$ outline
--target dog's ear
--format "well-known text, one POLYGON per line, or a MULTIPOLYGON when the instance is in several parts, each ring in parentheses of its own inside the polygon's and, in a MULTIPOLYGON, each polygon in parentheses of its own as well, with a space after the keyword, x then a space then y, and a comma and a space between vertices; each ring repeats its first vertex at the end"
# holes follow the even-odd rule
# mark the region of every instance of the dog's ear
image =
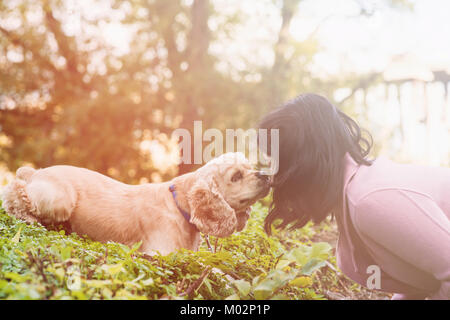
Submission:
POLYGON ((190 222, 196 225, 199 230, 203 233, 219 237, 225 237, 230 235, 235 231, 237 224, 237 220, 235 212, 224 199, 218 189, 214 179, 211 178, 207 181, 203 179, 198 179, 188 193, 188 200, 191 211, 191 217, 190 222))

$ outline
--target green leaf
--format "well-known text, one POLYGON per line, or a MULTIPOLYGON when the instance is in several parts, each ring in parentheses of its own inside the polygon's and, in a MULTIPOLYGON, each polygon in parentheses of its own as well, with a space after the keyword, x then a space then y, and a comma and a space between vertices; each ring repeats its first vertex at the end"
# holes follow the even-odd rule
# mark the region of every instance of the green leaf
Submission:
POLYGON ((63 261, 68 259, 71 258, 71 253, 73 249, 71 246, 67 246, 69 247, 65 247, 61 249, 61 258, 63 261))
POLYGON ((292 263, 292 260, 280 259, 275 268, 280 270, 283 269, 288 266, 292 263))
POLYGON ((20 226, 18 231, 17 232, 11 240, 11 242, 16 243, 17 243, 21 240, 20 239, 22 228, 22 226, 20 226))
POLYGON ((295 277, 295 274, 286 272, 279 270, 272 270, 266 278, 256 285, 253 291, 256 299, 260 300, 261 299, 266 299, 270 296, 277 290, 281 288, 285 285, 291 280, 295 277))
POLYGON ((111 280, 84 280, 85 284, 91 287, 97 288, 101 288, 105 286, 113 284, 111 280))
POLYGON ((135 245, 134 243, 130 251, 129 252, 130 255, 135 252, 138 251, 138 250, 141 246, 142 245, 142 241, 138 241, 140 242, 136 242, 135 245))
POLYGON ((299 247, 298 247, 291 250, 290 252, 285 255, 285 259, 289 260, 294 261, 299 265, 302 266, 308 262, 312 251, 312 248, 304 245, 299 247))
POLYGON ((6 272, 4 275, 5 278, 10 279, 18 283, 21 283, 26 281, 30 279, 28 278, 30 277, 13 272, 6 272))
POLYGON ((308 263, 302 267, 301 272, 304 275, 310 275, 316 270, 326 265, 326 262, 316 258, 315 258, 311 260, 308 263))
POLYGON ((310 257, 313 258, 323 259, 327 259, 332 248, 330 244, 325 242, 323 242, 313 243, 310 257))
POLYGON ((233 283, 238 290, 240 294, 242 297, 246 297, 250 292, 251 288, 251 284, 248 282, 244 280, 240 279, 241 280, 237 280, 233 281, 233 283))
POLYGON ((266 282, 260 285, 259 285, 253 290, 255 299, 258 300, 263 300, 268 298, 273 292, 273 288, 275 287, 272 283, 266 282))
POLYGON ((154 285, 154 280, 151 278, 149 278, 140 282, 145 286, 150 286, 154 285))
POLYGON ((87 297, 85 293, 82 292, 84 291, 78 290, 74 291, 71 291, 72 296, 80 300, 87 300, 87 297))
POLYGON ((311 285, 312 283, 312 279, 309 277, 302 276, 290 281, 290 283, 288 284, 298 287, 303 288, 311 285))
POLYGON ((117 263, 119 264, 109 265, 105 265, 103 266, 111 276, 114 276, 124 270, 122 263, 117 263))

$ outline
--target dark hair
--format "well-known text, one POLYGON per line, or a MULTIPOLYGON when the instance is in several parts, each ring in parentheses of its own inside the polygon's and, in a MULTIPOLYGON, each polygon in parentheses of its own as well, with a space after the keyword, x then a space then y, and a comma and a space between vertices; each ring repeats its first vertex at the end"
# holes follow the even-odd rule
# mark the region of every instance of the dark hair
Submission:
MULTIPOLYGON (((273 198, 265 224, 266 233, 271 234, 271 225, 277 219, 281 219, 282 223, 278 227, 283 228, 292 223, 291 228, 300 228, 311 220, 316 223, 321 222, 341 200, 343 190, 344 158, 347 151, 357 163, 367 165, 372 163, 366 159, 372 146, 372 139, 369 133, 367 139, 362 136, 363 131, 356 122, 339 110, 324 97, 314 94, 303 94, 275 109, 264 117, 259 124, 260 129, 279 129, 279 156, 278 171, 273 178, 273 198)), ((269 134, 269 146, 265 152, 270 155, 271 143, 269 134)))

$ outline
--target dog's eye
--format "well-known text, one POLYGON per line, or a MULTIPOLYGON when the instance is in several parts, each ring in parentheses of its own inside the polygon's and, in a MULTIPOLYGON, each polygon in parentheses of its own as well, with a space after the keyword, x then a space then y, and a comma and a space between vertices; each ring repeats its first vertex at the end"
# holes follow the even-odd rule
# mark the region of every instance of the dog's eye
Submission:
POLYGON ((238 172, 234 173, 231 179, 232 182, 235 182, 243 178, 242 172, 240 171, 236 171, 238 172))

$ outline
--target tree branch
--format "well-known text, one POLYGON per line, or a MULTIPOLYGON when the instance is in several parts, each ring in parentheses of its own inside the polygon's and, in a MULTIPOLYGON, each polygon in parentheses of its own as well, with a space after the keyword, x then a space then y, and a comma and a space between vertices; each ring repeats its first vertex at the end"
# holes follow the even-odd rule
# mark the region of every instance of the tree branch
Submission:
POLYGON ((50 70, 56 74, 59 74, 60 72, 49 60, 45 58, 36 50, 29 46, 19 37, 7 30, 0 26, 0 32, 6 36, 6 37, 13 45, 23 47, 24 51, 28 51, 32 53, 34 57, 36 57, 39 61, 41 63, 45 66, 44 67, 50 70))
POLYGON ((210 42, 210 34, 208 26, 209 10, 209 0, 194 0, 191 9, 191 15, 192 27, 189 34, 189 44, 187 50, 188 59, 190 68, 197 68, 204 65, 208 56, 208 50, 210 42))
POLYGON ((61 23, 54 16, 52 10, 48 1, 45 1, 43 7, 45 14, 45 18, 46 24, 48 28, 53 34, 58 45, 59 52, 66 60, 66 67, 69 72, 74 73, 78 73, 77 67, 78 63, 78 58, 76 55, 77 50, 75 42, 63 33, 61 23))

